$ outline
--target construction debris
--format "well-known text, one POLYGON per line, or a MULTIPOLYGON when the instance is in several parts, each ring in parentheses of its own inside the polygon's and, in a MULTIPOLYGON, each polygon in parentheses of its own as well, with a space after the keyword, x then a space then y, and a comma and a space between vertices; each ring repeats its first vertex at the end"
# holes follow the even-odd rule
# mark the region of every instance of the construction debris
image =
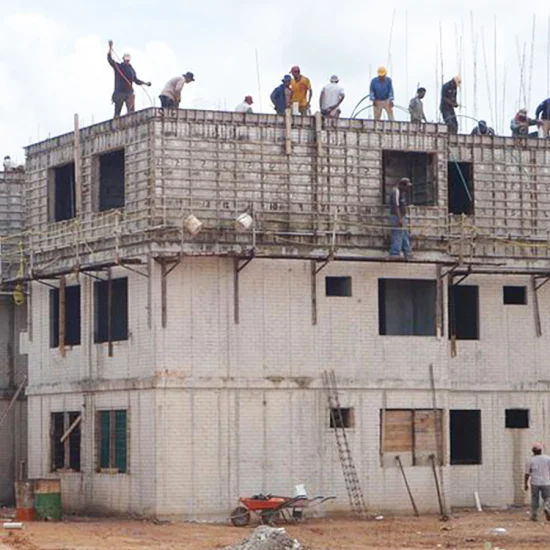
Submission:
POLYGON ((275 528, 263 525, 256 528, 249 536, 239 543, 225 548, 224 550, 306 550, 296 539, 289 537, 284 528, 275 528))

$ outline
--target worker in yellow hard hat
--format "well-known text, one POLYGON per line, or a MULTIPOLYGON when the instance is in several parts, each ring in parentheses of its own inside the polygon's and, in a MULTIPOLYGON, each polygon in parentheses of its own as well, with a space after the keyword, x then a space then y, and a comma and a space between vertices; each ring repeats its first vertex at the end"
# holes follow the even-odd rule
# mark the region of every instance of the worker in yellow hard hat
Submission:
POLYGON ((454 134, 458 134, 458 125, 455 110, 458 106, 457 99, 457 91, 462 82, 461 77, 457 75, 442 86, 441 95, 440 111, 444 121, 448 128, 448 132, 454 134))
POLYGON ((388 120, 394 120, 393 108, 394 104, 394 92, 391 78, 387 76, 387 70, 384 66, 379 67, 377 72, 378 76, 372 79, 370 86, 370 99, 373 103, 374 116, 375 120, 381 120, 382 110, 385 110, 387 114, 388 120))

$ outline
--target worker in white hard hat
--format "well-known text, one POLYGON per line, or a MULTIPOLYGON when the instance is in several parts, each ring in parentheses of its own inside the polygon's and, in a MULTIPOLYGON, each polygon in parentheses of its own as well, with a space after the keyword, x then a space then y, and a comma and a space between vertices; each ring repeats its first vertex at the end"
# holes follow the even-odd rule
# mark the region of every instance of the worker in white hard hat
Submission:
POLYGON ((133 88, 133 84, 151 86, 151 82, 147 82, 143 81, 138 78, 134 69, 131 64, 131 57, 129 53, 124 54, 122 63, 115 62, 112 57, 113 47, 113 41, 109 39, 109 50, 107 55, 107 59, 114 71, 115 80, 114 87, 114 92, 112 96, 112 101, 115 105, 114 116, 115 118, 120 116, 122 110, 122 106, 126 103, 127 113, 135 112, 135 97, 133 88))
POLYGON ((374 116, 375 120, 380 120, 382 115, 382 110, 385 110, 389 121, 394 121, 394 115, 393 111, 394 101, 394 92, 391 78, 387 76, 387 70, 384 66, 379 67, 377 72, 378 76, 372 79, 370 86, 370 99, 373 103, 374 116))
POLYGON ((543 448, 540 443, 533 443, 532 448, 533 456, 527 461, 525 469, 524 487, 526 491, 531 487, 531 501, 530 520, 537 521, 538 512, 540 504, 540 498, 542 498, 544 505, 544 512, 546 519, 550 521, 550 512, 548 508, 550 504, 550 457, 542 453, 543 448))
POLYGON ((323 87, 320 96, 320 107, 322 115, 326 117, 338 118, 341 113, 340 106, 345 97, 344 89, 339 83, 339 79, 337 75, 332 75, 330 78, 330 82, 323 87))
POLYGON ((444 121, 448 128, 448 132, 452 134, 458 134, 458 124, 455 110, 458 106, 457 97, 457 92, 462 81, 460 76, 456 76, 452 79, 443 85, 441 91, 441 96, 440 111, 444 121))

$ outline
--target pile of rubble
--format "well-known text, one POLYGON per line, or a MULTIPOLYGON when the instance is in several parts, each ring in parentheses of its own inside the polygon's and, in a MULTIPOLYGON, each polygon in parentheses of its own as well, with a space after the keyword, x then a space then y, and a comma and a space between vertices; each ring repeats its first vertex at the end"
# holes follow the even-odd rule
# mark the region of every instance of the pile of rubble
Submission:
POLYGON ((295 539, 289 537, 284 528, 275 528, 263 525, 256 528, 249 536, 239 543, 235 545, 224 548, 224 550, 305 550, 303 546, 295 539))

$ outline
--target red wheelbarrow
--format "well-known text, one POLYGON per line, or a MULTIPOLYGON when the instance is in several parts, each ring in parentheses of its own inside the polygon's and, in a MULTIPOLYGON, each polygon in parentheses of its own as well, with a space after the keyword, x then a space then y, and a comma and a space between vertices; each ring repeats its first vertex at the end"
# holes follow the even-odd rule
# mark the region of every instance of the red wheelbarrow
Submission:
POLYGON ((312 508, 336 497, 332 496, 330 497, 318 496, 310 499, 306 496, 302 496, 292 497, 267 494, 267 495, 260 494, 252 497, 242 497, 239 499, 240 505, 233 510, 231 514, 231 521, 234 526, 245 526, 249 524, 251 519, 251 512, 258 515, 262 524, 270 524, 278 520, 282 520, 288 523, 303 520, 303 510, 306 508, 312 508))

